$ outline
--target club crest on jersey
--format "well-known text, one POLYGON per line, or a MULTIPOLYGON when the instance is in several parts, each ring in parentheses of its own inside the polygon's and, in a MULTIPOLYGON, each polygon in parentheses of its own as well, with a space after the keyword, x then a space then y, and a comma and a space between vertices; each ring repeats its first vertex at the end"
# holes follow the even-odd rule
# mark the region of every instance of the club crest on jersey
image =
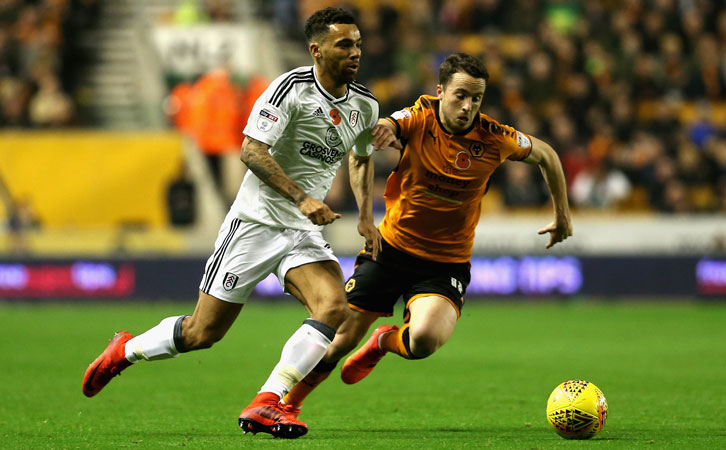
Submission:
POLYGON ((331 147, 335 147, 341 144, 341 138, 336 128, 330 126, 326 132, 325 140, 327 145, 331 147))
POLYGON ((455 164, 458 169, 464 170, 468 169, 471 165, 471 158, 468 152, 462 151, 457 154, 455 161, 455 164))
POLYGON ((239 279, 239 277, 231 272, 227 272, 225 275, 223 283, 223 288, 227 291, 231 291, 236 285, 239 279))
POLYGON ((352 279, 349 279, 345 286, 345 291, 347 292, 351 292, 355 287, 355 285, 356 283, 354 278, 350 278, 352 279))
POLYGON ((484 147, 483 143, 476 141, 475 141, 470 144, 469 150, 471 154, 474 158, 479 158, 483 155, 484 151, 484 147))
POLYGON ((360 112, 358 110, 354 110, 350 113, 349 122, 349 123, 351 127, 355 127, 355 126, 357 123, 359 115, 360 112))

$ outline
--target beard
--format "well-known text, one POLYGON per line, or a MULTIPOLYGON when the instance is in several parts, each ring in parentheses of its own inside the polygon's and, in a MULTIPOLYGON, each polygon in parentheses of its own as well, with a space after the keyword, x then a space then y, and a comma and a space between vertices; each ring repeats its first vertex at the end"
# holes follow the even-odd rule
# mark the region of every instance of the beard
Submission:
POLYGON ((352 82, 356 80, 358 72, 352 73, 345 71, 345 69, 341 69, 336 75, 335 80, 340 84, 347 84, 352 82))

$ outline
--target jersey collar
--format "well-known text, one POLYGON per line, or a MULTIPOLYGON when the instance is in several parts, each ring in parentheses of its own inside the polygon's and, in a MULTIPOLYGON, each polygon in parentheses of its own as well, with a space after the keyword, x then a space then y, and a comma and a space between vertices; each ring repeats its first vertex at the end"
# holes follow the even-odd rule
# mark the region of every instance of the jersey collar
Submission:
POLYGON ((334 104, 345 102, 348 98, 350 90, 346 84, 346 90, 345 95, 339 98, 336 98, 326 91, 322 85, 318 80, 315 66, 313 66, 312 70, 314 77, 314 82, 317 89, 326 99, 334 104))

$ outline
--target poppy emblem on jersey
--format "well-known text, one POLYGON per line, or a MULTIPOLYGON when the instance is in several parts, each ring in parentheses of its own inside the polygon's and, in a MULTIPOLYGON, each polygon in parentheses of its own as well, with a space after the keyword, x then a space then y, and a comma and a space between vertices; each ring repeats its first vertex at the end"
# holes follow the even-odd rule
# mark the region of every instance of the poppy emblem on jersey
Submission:
POLYGON ((329 113, 329 115, 333 123, 333 124, 337 126, 341 121, 340 111, 336 109, 332 109, 329 113))
POLYGON ((357 123, 359 115, 359 111, 357 110, 353 110, 350 114, 349 120, 350 126, 355 127, 355 126, 357 123))
POLYGON ((325 139, 327 145, 331 147, 335 147, 341 144, 341 138, 336 128, 331 127, 327 130, 325 139))
POLYGON ((355 287, 355 279, 351 278, 352 279, 349 279, 345 286, 345 291, 347 292, 351 292, 355 287))
POLYGON ((484 151, 484 147, 483 143, 476 141, 470 145, 469 150, 471 154, 474 158, 480 158, 482 155, 484 151))
POLYGON ((223 283, 223 288, 227 291, 231 291, 236 285, 239 279, 239 277, 233 273, 227 272, 225 275, 223 283))
POLYGON ((464 170, 468 169, 471 165, 471 160, 470 156, 467 152, 461 151, 456 155, 455 164, 458 169, 464 170))

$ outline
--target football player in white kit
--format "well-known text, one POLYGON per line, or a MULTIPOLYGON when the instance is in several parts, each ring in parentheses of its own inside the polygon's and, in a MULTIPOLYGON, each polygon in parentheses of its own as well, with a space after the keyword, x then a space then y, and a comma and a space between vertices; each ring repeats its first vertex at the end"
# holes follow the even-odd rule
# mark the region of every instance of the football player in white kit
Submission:
POLYGON ((315 13, 306 21, 305 32, 314 65, 295 69, 278 77, 258 99, 248 119, 240 158, 248 168, 237 196, 221 228, 201 282, 198 301, 193 314, 166 318, 153 328, 135 337, 124 331, 115 334, 105 351, 88 368, 83 379, 83 393, 90 397, 97 394, 112 378, 137 361, 173 358, 184 352, 210 347, 222 338, 233 323, 256 284, 272 273, 276 274, 285 291, 296 297, 308 309, 309 317, 285 344, 279 361, 255 398, 240 414, 239 424, 245 432, 265 432, 281 438, 297 438, 307 432, 307 425, 286 412, 279 400, 317 365, 348 312, 342 272, 330 246, 321 235, 321 227, 341 217, 323 202, 343 158, 349 154, 351 184, 359 209, 358 231, 376 255, 382 242, 372 217, 373 148, 385 148, 396 140, 392 132, 376 124, 379 112, 377 101, 366 88, 355 82, 361 55, 361 37, 352 15, 339 8, 326 8, 315 13))

